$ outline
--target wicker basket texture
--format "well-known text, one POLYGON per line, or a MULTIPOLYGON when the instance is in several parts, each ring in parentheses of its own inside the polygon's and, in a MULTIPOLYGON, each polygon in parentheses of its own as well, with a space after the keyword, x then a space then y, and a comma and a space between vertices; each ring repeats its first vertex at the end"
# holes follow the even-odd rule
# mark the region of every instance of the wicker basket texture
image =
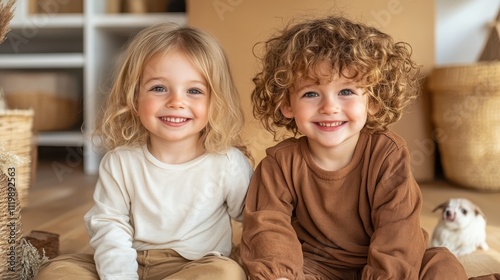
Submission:
MULTIPOLYGON (((34 115, 33 110, 0 110, 0 144, 4 150, 11 152, 17 156, 31 160, 31 152, 33 135, 32 131, 33 117, 34 115)), ((31 164, 26 164, 16 168, 16 186, 21 206, 27 205, 27 196, 29 191, 31 175, 31 164)))
POLYGON ((82 107, 78 100, 64 98, 53 94, 40 92, 27 93, 14 92, 6 94, 5 98, 9 108, 16 109, 28 109, 30 108, 34 110, 33 131, 56 131, 71 128, 81 121, 81 115, 82 107))
POLYGON ((33 109, 35 114, 33 122, 33 129, 35 132, 64 130, 73 128, 81 122, 82 118, 82 105, 80 85, 78 78, 74 74, 57 71, 19 71, 4 71, 0 72, 0 86, 3 87, 5 94, 5 100, 9 109, 33 109))
POLYGON ((436 127, 436 135, 445 177, 449 180, 465 187, 489 191, 500 190, 500 173, 498 169, 500 165, 500 62, 482 62, 470 65, 442 67, 434 69, 429 78, 429 88, 432 93, 433 115, 433 120, 436 127))

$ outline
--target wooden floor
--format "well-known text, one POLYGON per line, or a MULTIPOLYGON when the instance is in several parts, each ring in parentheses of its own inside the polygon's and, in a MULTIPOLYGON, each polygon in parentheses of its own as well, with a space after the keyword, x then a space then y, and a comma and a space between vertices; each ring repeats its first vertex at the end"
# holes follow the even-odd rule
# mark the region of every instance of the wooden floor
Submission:
MULTIPOLYGON (((83 215, 92 207, 92 193, 98 176, 84 174, 81 165, 76 167, 69 167, 61 170, 61 164, 64 164, 64 160, 52 159, 47 160, 39 159, 37 166, 36 179, 30 190, 28 204, 21 212, 24 232, 26 234, 33 230, 49 231, 60 235, 60 254, 76 252, 93 252, 88 243, 89 239, 83 223, 83 215)), ((472 255, 461 258, 470 276, 496 272, 500 272, 500 192, 480 192, 455 186, 443 180, 437 180, 431 183, 421 184, 424 200, 424 204, 422 212, 422 227, 431 233, 438 220, 439 213, 431 213, 434 207, 452 197, 460 197, 469 198, 481 207, 487 218, 487 241, 492 249, 487 252, 478 251, 472 255)))

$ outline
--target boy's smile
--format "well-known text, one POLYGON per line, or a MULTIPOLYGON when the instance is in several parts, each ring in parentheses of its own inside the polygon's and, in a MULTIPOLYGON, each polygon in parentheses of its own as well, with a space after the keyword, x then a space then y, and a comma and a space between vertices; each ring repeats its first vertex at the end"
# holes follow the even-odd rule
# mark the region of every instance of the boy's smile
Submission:
MULTIPOLYGON (((338 159, 343 157, 350 159, 354 150, 361 130, 364 126, 367 120, 368 96, 363 89, 357 86, 357 84, 341 75, 335 75, 333 79, 329 78, 325 82, 317 83, 311 80, 301 80, 294 86, 295 90, 290 95, 290 104, 282 106, 281 111, 284 116, 289 119, 293 118, 300 132, 308 137, 308 143, 315 158, 327 158, 335 154, 338 159)), ((331 71, 324 69, 321 73, 330 73, 331 71)))

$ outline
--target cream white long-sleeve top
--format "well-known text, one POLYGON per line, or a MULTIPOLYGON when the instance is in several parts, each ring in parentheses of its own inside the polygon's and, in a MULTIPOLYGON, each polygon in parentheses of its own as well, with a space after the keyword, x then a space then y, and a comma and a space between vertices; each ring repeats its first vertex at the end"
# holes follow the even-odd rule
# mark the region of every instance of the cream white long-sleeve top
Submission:
POLYGON ((249 182, 253 169, 244 155, 235 147, 222 154, 207 153, 186 163, 174 165, 164 163, 156 159, 145 146, 130 148, 118 148, 107 153, 101 161, 98 180, 94 193, 94 207, 86 213, 84 220, 91 239, 90 244, 95 250, 94 256, 97 270, 101 279, 138 279, 137 251, 156 249, 173 249, 187 259, 197 259, 213 251, 229 256, 231 249, 232 232, 230 218, 241 220, 243 207, 249 182))

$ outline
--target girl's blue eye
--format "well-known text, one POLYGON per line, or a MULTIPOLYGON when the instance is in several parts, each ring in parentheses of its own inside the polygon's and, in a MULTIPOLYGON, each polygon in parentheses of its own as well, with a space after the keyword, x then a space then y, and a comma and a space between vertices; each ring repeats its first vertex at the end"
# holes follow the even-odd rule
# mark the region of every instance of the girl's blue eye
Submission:
POLYGON ((151 88, 151 91, 158 92, 165 92, 166 90, 166 88, 162 86, 155 86, 151 88))
POLYGON ((194 88, 191 89, 190 90, 189 88, 188 93, 193 94, 202 94, 203 92, 201 90, 194 88))
POLYGON ((344 89, 340 91, 339 94, 339 95, 344 96, 348 96, 353 94, 353 91, 352 91, 348 89, 344 89))
POLYGON ((314 97, 315 97, 319 96, 317 92, 311 92, 313 91, 304 93, 303 97, 309 98, 314 97))

